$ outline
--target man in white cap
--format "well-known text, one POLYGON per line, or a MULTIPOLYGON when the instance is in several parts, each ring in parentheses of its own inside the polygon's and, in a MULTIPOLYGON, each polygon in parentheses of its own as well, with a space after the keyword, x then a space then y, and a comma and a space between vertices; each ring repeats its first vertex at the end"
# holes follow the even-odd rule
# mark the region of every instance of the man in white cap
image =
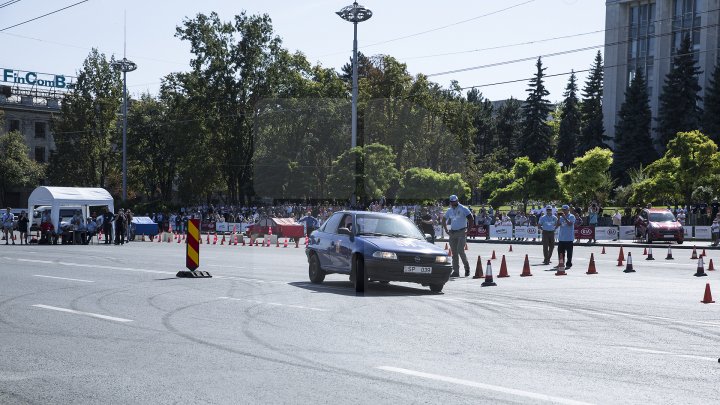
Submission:
POLYGON ((555 244, 555 231, 557 228, 558 219, 552 212, 552 208, 549 204, 546 208, 545 214, 538 220, 538 226, 542 233, 542 242, 544 259, 543 264, 546 265, 550 264, 555 244))
POLYGON ((561 257, 567 257, 565 265, 565 269, 570 269, 572 266, 572 262, 574 234, 574 227, 576 220, 575 216, 570 213, 569 205, 562 205, 562 213, 558 213, 558 224, 559 228, 558 239, 558 252, 561 257))
POLYGON ((452 261, 453 271, 450 277, 459 277, 459 269, 458 254, 463 263, 466 277, 470 276, 470 267, 465 252, 467 233, 473 221, 472 215, 469 209, 465 206, 460 204, 457 195, 452 195, 449 197, 450 207, 445 214, 443 221, 443 228, 449 236, 449 246, 452 252, 452 261))

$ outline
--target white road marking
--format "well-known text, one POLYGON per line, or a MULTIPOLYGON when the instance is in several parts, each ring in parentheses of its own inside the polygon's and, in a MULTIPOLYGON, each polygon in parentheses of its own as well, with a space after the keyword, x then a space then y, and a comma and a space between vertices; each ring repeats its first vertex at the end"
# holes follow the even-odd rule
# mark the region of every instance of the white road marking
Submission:
POLYGON ((121 318, 114 317, 98 314, 86 312, 78 311, 70 309, 51 306, 40 304, 31 305, 34 307, 63 312, 69 313, 91 317, 101 319, 125 323, 132 322, 132 320, 121 318))
POLYGON ((70 278, 59 277, 43 275, 33 275, 34 277, 38 277, 54 279, 64 280, 81 282, 90 283, 94 283, 94 281, 78 279, 70 278))
POLYGON ((325 309, 309 307, 297 305, 283 304, 279 303, 267 302, 249 299, 236 298, 226 297, 218 297, 218 299, 228 300, 239 301, 251 302, 259 304, 275 306, 280 306, 292 308, 312 310, 317 311, 326 312, 327 310, 325 309))
POLYGON ((376 369, 397 373, 439 381, 492 391, 494 392, 522 397, 530 399, 570 405, 584 405, 589 403, 564 398, 551 396, 543 394, 520 390, 460 379, 434 374, 394 367, 384 366, 380 366, 376 369))

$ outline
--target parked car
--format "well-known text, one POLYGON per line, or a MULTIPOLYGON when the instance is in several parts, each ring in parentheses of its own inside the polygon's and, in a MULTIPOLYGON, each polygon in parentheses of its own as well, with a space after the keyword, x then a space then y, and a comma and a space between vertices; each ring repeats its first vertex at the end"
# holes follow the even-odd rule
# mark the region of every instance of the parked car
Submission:
POLYGON ((638 236, 644 238, 646 243, 651 243, 658 240, 669 241, 673 240, 680 244, 684 243, 684 229, 681 223, 677 220, 670 210, 666 209, 643 209, 640 214, 636 223, 637 232, 638 236))
POLYGON ((367 284, 373 280, 385 283, 393 281, 417 283, 428 287, 434 292, 441 292, 452 271, 451 259, 443 249, 427 241, 428 235, 424 235, 412 221, 405 216, 390 214, 353 211, 341 211, 334 214, 317 230, 310 235, 306 253, 309 265, 309 278, 312 283, 322 283, 328 273, 347 274, 358 292, 364 291, 367 284))

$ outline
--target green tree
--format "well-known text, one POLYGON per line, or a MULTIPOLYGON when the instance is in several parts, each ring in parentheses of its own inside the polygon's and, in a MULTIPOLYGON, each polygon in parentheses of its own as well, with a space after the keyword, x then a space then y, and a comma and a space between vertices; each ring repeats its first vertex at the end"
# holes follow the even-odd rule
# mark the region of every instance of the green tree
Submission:
POLYGON ((716 64, 709 85, 704 94, 704 111, 702 127, 703 127, 703 133, 717 144, 720 143, 720 64, 716 64))
POLYGON ((672 201, 680 200, 689 205, 692 201, 692 194, 699 186, 716 185, 717 176, 720 170, 718 148, 714 142, 697 130, 689 132, 680 132, 669 142, 665 155, 647 167, 649 178, 638 185, 634 199, 649 202, 661 200, 672 201))
POLYGON ((89 186, 110 188, 115 192, 119 192, 119 184, 110 185, 110 178, 119 174, 121 170, 117 152, 120 148, 117 114, 120 112, 122 89, 119 72, 111 66, 113 59, 108 60, 105 55, 93 49, 83 63, 83 68, 79 71, 75 87, 64 97, 60 113, 52 123, 56 150, 51 155, 49 161, 48 180, 49 184, 60 186, 89 186))
POLYGON ((701 99, 699 95, 701 88, 697 81, 701 72, 694 59, 692 45, 689 36, 685 36, 674 58, 670 70, 665 79, 665 83, 659 98, 659 107, 657 121, 658 140, 661 151, 664 152, 668 144, 678 133, 696 130, 700 128, 702 113, 700 106, 701 99))
POLYGON ((628 173, 630 169, 646 166, 657 158, 655 150, 652 146, 651 132, 651 112, 646 82, 641 70, 638 70, 625 93, 625 99, 618 113, 618 122, 616 126, 615 145, 615 152, 612 170, 615 178, 619 179, 621 184, 626 185, 630 180, 628 173))
POLYGON ((523 107, 523 125, 522 134, 517 145, 520 156, 528 156, 532 162, 538 162, 543 160, 552 155, 554 148, 554 143, 552 137, 552 131, 547 121, 552 110, 551 103, 545 98, 550 94, 545 86, 543 77, 546 69, 542 65, 542 61, 539 57, 536 64, 536 72, 534 77, 530 80, 530 84, 527 90, 529 94, 527 99, 523 107))
MULTIPOLYGON (((501 188, 498 188, 493 191, 488 202, 493 206, 514 202, 521 202, 523 206, 523 210, 527 210, 527 202, 532 199, 545 200, 552 200, 560 197, 561 193, 557 175, 561 172, 558 164, 554 159, 549 158, 535 165, 528 157, 515 158, 515 163, 508 177, 511 179, 507 185, 501 188)), ((497 180, 508 180, 501 176, 497 180)), ((493 177, 485 178, 486 182, 493 177)))
POLYGON ((390 146, 374 143, 362 147, 358 146, 347 151, 340 155, 337 160, 333 162, 331 173, 328 177, 330 195, 335 198, 346 199, 354 192, 361 198, 370 199, 378 199, 386 194, 392 183, 399 181, 399 173, 394 165, 396 157, 390 146), (358 162, 363 169, 358 172, 353 171, 354 162, 358 162), (365 189, 353 190, 353 186, 357 184, 363 184, 365 189), (361 177, 361 181, 354 181, 356 176, 361 177))
POLYGON ((602 101, 603 95, 603 81, 604 73, 603 60, 600 51, 598 51, 583 91, 583 97, 581 105, 582 126, 579 138, 577 142, 577 156, 581 156, 590 150, 597 147, 604 148, 608 148, 606 142, 611 139, 605 135, 605 131, 603 123, 602 101))
POLYGON ((581 116, 579 108, 579 100, 577 96, 578 86, 577 88, 576 76, 573 70, 569 79, 564 96, 560 117, 560 124, 558 138, 558 143, 555 156, 558 162, 562 162, 566 167, 570 164, 574 158, 577 147, 577 139, 581 130, 581 116))
POLYGON ((609 171, 612 163, 612 151, 608 149, 604 149, 597 147, 590 150, 580 157, 574 159, 572 167, 567 171, 559 175, 559 181, 566 195, 576 202, 588 205, 592 200, 597 200, 602 204, 614 187, 609 171))
POLYGON ((459 173, 455 173, 449 174, 438 172, 428 168, 411 168, 406 170, 403 176, 400 189, 397 198, 403 201, 414 202, 435 201, 446 198, 449 195, 456 194, 460 199, 465 200, 470 196, 471 189, 459 173))
POLYGON ((45 169, 45 165, 37 163, 29 157, 29 149, 22 134, 18 131, 13 131, 0 135, 0 174, 0 206, 5 207, 6 205, 4 198, 6 192, 17 188, 32 187, 37 186, 44 175, 45 169))
POLYGON ((497 151, 501 148, 505 149, 506 153, 500 153, 498 158, 504 158, 501 163, 502 167, 509 169, 512 165, 514 158, 520 156, 520 149, 522 141, 523 121, 523 103, 519 100, 515 99, 511 97, 500 106, 494 116, 494 125, 496 135, 491 142, 491 147, 493 151, 497 151))

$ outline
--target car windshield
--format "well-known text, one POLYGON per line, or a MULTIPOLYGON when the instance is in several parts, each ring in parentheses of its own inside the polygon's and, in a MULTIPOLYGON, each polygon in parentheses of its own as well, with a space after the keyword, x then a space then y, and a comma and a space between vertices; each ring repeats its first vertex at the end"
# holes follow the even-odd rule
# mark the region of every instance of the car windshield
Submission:
POLYGON ((649 216, 649 221, 652 222, 674 222, 675 218, 672 213, 668 212, 662 212, 660 213, 650 213, 649 216))
POLYGON ((358 214, 356 217, 356 234, 361 235, 369 235, 403 237, 418 239, 424 239, 423 235, 416 226, 409 219, 402 217, 378 215, 366 214, 358 214))

